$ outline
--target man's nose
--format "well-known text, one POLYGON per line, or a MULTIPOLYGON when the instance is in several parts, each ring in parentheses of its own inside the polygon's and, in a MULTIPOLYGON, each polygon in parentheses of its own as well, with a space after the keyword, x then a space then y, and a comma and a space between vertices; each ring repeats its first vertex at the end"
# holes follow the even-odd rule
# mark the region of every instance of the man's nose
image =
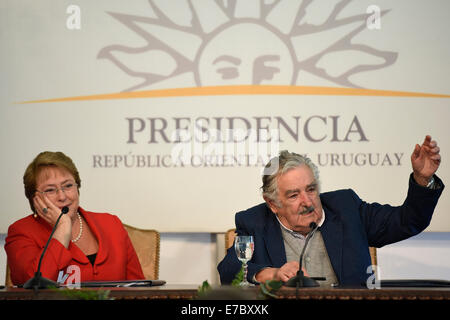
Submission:
POLYGON ((306 207, 308 207, 312 205, 312 200, 310 196, 307 192, 303 191, 305 192, 301 192, 300 195, 301 204, 306 207))

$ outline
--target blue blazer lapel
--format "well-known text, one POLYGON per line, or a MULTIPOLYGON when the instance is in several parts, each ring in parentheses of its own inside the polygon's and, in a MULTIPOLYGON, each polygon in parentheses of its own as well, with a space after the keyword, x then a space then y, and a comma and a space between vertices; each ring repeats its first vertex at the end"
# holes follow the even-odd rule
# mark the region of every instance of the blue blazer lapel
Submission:
POLYGON ((338 215, 335 214, 329 209, 324 206, 325 216, 326 217, 323 225, 319 229, 323 238, 331 263, 337 278, 341 281, 342 277, 343 263, 343 228, 342 223, 338 215))
POLYGON ((271 212, 268 216, 267 221, 265 225, 263 238, 269 258, 271 264, 275 267, 280 267, 286 263, 286 256, 284 244, 279 223, 274 213, 271 212))

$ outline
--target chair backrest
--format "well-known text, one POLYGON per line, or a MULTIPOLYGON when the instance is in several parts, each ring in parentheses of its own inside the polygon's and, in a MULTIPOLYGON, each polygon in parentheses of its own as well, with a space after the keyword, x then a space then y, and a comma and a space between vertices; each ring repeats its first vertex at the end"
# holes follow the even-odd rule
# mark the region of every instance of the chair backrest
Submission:
POLYGON ((9 265, 7 261, 6 269, 5 284, 6 287, 12 287, 13 285, 11 278, 9 265))
POLYGON ((236 236, 235 228, 234 228, 226 231, 225 236, 225 251, 233 245, 235 236, 236 236))
MULTIPOLYGON (((225 251, 233 245, 235 236, 236 236, 235 229, 234 227, 233 229, 226 230, 225 237, 225 251)), ((370 257, 371 255, 371 261, 372 265, 376 266, 377 264, 377 249, 374 247, 369 247, 370 257)))
POLYGON ((124 226, 128 233, 135 250, 140 262, 144 275, 146 279, 159 279, 159 269, 160 247, 160 233, 155 230, 148 230, 140 229, 124 224, 124 226))
POLYGON ((371 258, 371 262, 373 266, 377 266, 377 248, 375 247, 369 247, 369 250, 371 258))

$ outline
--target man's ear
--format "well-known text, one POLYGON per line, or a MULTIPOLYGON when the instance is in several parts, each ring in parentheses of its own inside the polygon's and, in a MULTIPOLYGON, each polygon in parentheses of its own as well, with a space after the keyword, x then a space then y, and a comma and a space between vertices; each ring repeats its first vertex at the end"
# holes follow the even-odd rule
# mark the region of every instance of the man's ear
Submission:
POLYGON ((264 199, 266 203, 269 207, 273 213, 277 214, 278 212, 278 207, 273 200, 272 200, 265 196, 263 196, 264 199))

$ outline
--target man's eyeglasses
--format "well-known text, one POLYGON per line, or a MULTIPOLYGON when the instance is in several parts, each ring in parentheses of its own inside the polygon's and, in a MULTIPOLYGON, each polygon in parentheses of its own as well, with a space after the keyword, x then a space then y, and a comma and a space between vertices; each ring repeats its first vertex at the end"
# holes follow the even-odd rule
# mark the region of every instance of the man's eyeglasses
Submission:
POLYGON ((55 196, 58 192, 60 190, 67 194, 73 192, 78 186, 77 184, 73 182, 70 182, 63 185, 59 188, 49 187, 42 191, 36 190, 42 194, 44 194, 47 196, 55 196))

